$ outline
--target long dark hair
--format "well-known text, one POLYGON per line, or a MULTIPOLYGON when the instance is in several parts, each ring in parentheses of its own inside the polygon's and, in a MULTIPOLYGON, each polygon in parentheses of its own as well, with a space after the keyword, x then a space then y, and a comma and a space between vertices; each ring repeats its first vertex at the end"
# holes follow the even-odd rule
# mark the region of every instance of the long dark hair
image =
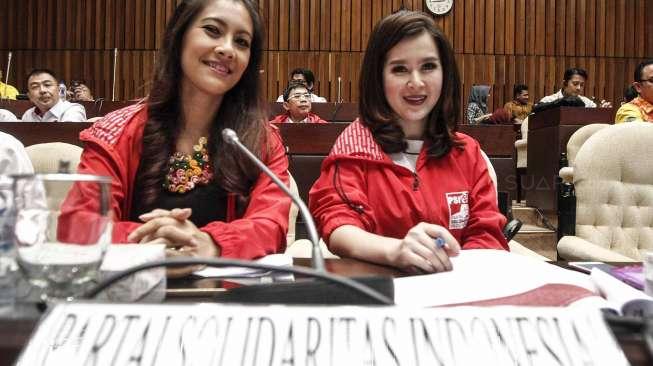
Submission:
MULTIPOLYGON (((161 192, 169 157, 174 149, 181 116, 181 104, 179 88, 183 74, 181 66, 181 55, 184 36, 195 19, 211 0, 184 0, 177 7, 166 28, 156 66, 150 94, 147 101, 148 120, 144 129, 142 152, 135 190, 140 193, 140 204, 143 211, 151 210, 161 192)), ((262 96, 260 92, 259 71, 262 55, 264 35, 256 3, 252 0, 238 0, 247 9, 253 24, 253 35, 248 66, 237 84, 223 96, 222 102, 211 126, 208 146, 214 170, 214 183, 229 191, 246 197, 259 174, 258 168, 247 160, 234 158, 238 153, 229 145, 222 142, 220 131, 227 126, 236 131, 244 145, 260 157, 262 153, 262 147, 266 145, 266 121, 263 111, 262 96)))
POLYGON ((461 117, 460 108, 460 79, 452 48, 448 40, 430 17, 423 13, 403 10, 395 13, 381 20, 375 27, 370 37, 361 68, 359 84, 359 111, 363 122, 371 131, 376 141, 386 153, 394 153, 404 151, 406 147, 405 135, 398 122, 399 118, 390 106, 384 93, 383 80, 383 68, 389 51, 402 40, 419 36, 425 32, 432 36, 437 47, 443 71, 443 80, 440 98, 428 116, 424 139, 428 142, 427 154, 431 157, 440 157, 446 155, 453 146, 460 146, 462 142, 457 141, 453 134, 456 130, 461 117))

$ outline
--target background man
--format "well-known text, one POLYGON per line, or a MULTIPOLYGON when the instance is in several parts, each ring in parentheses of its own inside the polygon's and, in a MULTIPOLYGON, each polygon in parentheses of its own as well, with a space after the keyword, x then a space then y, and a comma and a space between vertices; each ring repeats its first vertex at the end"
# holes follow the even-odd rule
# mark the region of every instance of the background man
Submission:
POLYGON ((529 95, 528 86, 523 84, 516 84, 513 89, 513 100, 509 101, 504 105, 504 109, 512 116, 510 117, 520 123, 530 114, 534 103, 529 103, 529 95))
POLYGON ((278 115, 269 122, 276 123, 327 123, 327 121, 321 119, 318 115, 311 113, 311 104, 309 91, 303 81, 299 80, 291 80, 285 90, 283 96, 283 107, 286 112, 278 115))
MULTIPOLYGON (((578 96, 588 108, 595 108, 598 106, 593 101, 583 95, 585 83, 588 77, 587 72, 581 68, 570 68, 565 71, 563 81, 562 88, 557 93, 543 97, 540 101, 540 103, 550 103, 568 96, 578 96)), ((604 108, 608 108, 612 106, 611 103, 601 99, 600 107, 604 108)))
MULTIPOLYGON (((309 91, 311 95, 311 102, 327 102, 326 98, 317 95, 313 93, 313 90, 315 79, 313 72, 309 69, 297 68, 292 70, 290 74, 290 80, 299 80, 304 82, 309 91)), ((280 95, 277 100, 277 102, 283 102, 284 100, 283 95, 280 95)))
POLYGON ((644 121, 653 122, 653 59, 642 62, 638 65, 634 74, 634 81, 633 86, 639 95, 629 102, 622 105, 617 112, 615 120, 617 123, 635 121, 644 121))
POLYGON ((86 121, 86 116, 85 109, 81 104, 73 103, 60 99, 58 81, 55 75, 51 70, 43 69, 35 69, 29 75, 27 80, 28 96, 30 100, 35 106, 27 110, 20 119, 24 122, 81 122, 86 121))
POLYGON ((71 86, 68 92, 68 100, 73 102, 86 101, 94 101, 94 98, 89 87, 85 83, 83 80, 74 80, 71 82, 71 86))

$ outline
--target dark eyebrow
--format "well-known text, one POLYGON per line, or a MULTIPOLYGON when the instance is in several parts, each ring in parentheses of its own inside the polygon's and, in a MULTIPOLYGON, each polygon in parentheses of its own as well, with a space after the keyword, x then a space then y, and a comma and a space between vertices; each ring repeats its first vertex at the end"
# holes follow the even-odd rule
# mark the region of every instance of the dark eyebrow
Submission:
MULTIPOLYGON (((427 57, 420 60, 421 63, 430 62, 438 62, 440 61, 438 57, 427 57)), ((389 65, 402 64, 403 64, 407 62, 403 59, 395 59, 397 60, 393 60, 388 63, 389 65)))
MULTIPOLYGON (((216 17, 206 17, 201 20, 201 22, 213 21, 214 22, 224 27, 226 27, 229 25, 222 18, 216 17)), ((250 38, 254 38, 253 37, 250 33, 250 32, 244 29, 240 29, 236 31, 236 34, 244 34, 250 37, 250 38)))

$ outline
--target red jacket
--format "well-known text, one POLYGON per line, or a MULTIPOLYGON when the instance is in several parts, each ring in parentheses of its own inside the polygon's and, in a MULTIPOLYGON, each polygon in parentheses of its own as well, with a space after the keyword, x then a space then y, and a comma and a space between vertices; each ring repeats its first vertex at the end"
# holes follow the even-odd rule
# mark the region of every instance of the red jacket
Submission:
MULTIPOLYGON (((307 122, 304 123, 328 123, 328 122, 322 119, 316 114, 309 112, 307 116, 307 122)), ((272 123, 287 123, 287 119, 289 118, 289 114, 288 112, 277 115, 273 119, 269 121, 272 123)))
MULTIPOLYGON (((95 174, 112 177, 111 209, 114 218, 113 243, 127 243, 127 235, 143 223, 129 221, 130 211, 134 197, 134 185, 141 154, 143 130, 147 120, 147 109, 145 104, 136 104, 111 113, 88 129, 80 132, 80 139, 86 143, 78 169, 79 173, 95 174)), ((254 258, 277 252, 283 252, 285 246, 290 200, 267 176, 261 173, 251 192, 249 203, 242 217, 236 217, 236 195, 229 194, 227 205, 227 222, 213 221, 200 229, 209 234, 221 249, 221 257, 254 258)), ((288 162, 279 134, 271 127, 269 138, 269 152, 264 160, 268 167, 279 176, 284 183, 288 184, 288 162)), ((70 191, 65 204, 67 212, 97 211, 97 192, 82 191, 78 188, 70 191)))
POLYGON ((478 144, 475 140, 463 134, 456 134, 465 144, 464 149, 454 148, 445 156, 439 159, 426 159, 424 147, 417 158, 416 175, 406 168, 395 164, 374 140, 369 130, 356 119, 339 137, 331 152, 322 165, 321 174, 309 193, 309 204, 322 236, 327 242, 332 232, 338 227, 344 225, 353 225, 369 232, 388 237, 403 238, 410 228, 423 221, 444 226, 460 242, 463 249, 482 248, 509 249, 502 232, 506 219, 498 210, 496 193, 478 144))

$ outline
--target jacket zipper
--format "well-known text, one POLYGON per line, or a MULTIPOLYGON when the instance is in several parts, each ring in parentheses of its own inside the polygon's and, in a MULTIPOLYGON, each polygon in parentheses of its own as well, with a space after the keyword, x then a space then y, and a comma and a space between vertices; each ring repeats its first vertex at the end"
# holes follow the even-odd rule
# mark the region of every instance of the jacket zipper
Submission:
POLYGON ((419 178, 416 172, 412 172, 413 176, 413 183, 412 185, 413 191, 418 191, 420 183, 419 178))

